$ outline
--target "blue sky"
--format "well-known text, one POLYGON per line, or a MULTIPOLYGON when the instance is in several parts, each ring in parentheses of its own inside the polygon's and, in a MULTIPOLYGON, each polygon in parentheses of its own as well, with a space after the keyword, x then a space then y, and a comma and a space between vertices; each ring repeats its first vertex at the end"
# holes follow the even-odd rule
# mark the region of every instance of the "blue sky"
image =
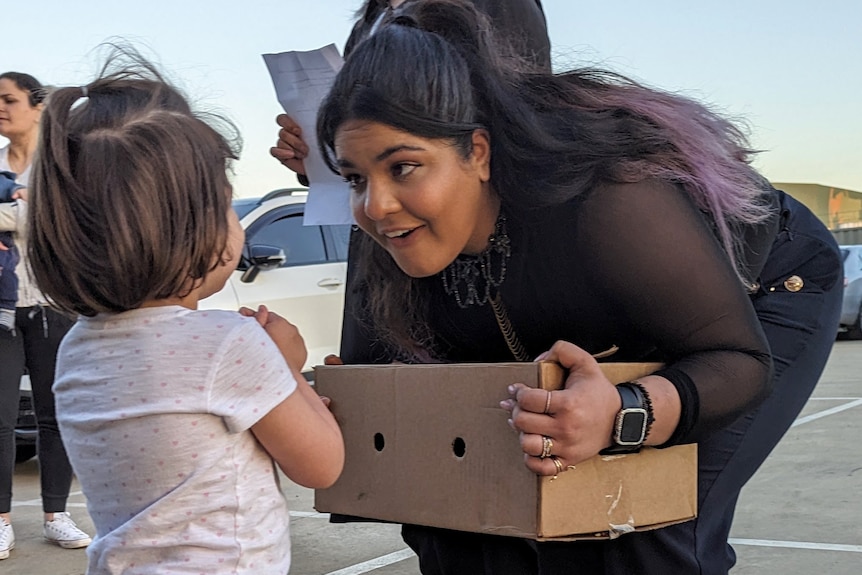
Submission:
MULTIPOLYGON (((587 2, 577 0, 544 0, 557 69, 587 64, 610 68, 650 85, 679 92, 706 101, 726 114, 747 120, 753 145, 764 151, 755 163, 772 181, 817 183, 862 191, 862 76, 859 62, 862 58, 862 3, 857 0, 822 0, 816 3, 791 0, 725 0, 706 3, 687 0, 610 0, 587 2)), ((246 144, 234 179, 238 196, 260 195, 274 188, 296 185, 292 174, 269 157, 268 150, 277 136, 273 117, 280 112, 261 53, 313 49, 333 42, 341 49, 361 0, 245 0, 241 2, 184 0, 135 2, 44 0, 38 3, 10 0, 2 7, 3 37, 0 47, 0 70, 25 71, 53 85, 78 85, 93 77, 100 61, 93 48, 112 37, 126 38, 159 64, 201 107, 217 110, 231 118, 241 130, 246 144)))

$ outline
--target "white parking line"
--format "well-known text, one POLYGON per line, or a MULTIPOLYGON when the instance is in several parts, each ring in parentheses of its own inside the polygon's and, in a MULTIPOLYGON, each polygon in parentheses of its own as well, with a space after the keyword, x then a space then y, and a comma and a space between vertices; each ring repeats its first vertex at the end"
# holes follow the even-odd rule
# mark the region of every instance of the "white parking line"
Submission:
POLYGON ((310 518, 329 519, 331 514, 327 513, 309 512, 297 511, 290 511, 290 516, 298 518, 310 518))
POLYGON ((858 399, 846 404, 822 411, 814 413, 810 415, 796 419, 790 427, 795 427, 827 416, 836 414, 855 407, 862 406, 862 399, 858 399))
MULTIPOLYGON (((731 545, 813 550, 862 553, 862 545, 833 544, 809 542, 732 538, 728 541, 731 545)), ((361 575, 380 568, 409 559, 415 555, 411 549, 407 548, 397 552, 392 553, 332 572, 325 575, 361 575)))
POLYGON ((359 575, 396 563, 406 560, 414 556, 413 550, 407 548, 402 550, 395 552, 351 566, 335 571, 331 572, 325 575, 359 575))
POLYGON ((827 544, 821 543, 786 541, 779 541, 752 539, 746 539, 732 538, 728 541, 733 545, 754 546, 762 547, 781 548, 800 549, 847 552, 862 553, 862 545, 827 544))

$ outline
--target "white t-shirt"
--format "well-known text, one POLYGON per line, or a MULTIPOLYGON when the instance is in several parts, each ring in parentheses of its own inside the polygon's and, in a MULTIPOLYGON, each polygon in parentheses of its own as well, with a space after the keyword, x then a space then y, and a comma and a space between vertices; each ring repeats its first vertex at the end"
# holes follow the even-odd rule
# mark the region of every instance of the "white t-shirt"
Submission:
POLYGON ((88 550, 88 574, 141 573, 286 574, 290 565, 289 514, 271 459, 252 434, 249 428, 296 389, 296 382, 280 352, 256 320, 225 311, 194 311, 173 305, 79 319, 61 344, 54 387, 59 427, 72 465, 82 487, 97 533, 88 550))
MULTIPOLYGON (((0 148, 0 171, 13 171, 10 166, 8 160, 8 152, 9 148, 8 145, 0 148)), ((16 182, 26 187, 29 185, 30 174, 31 174, 32 163, 21 173, 16 173, 16 182)))

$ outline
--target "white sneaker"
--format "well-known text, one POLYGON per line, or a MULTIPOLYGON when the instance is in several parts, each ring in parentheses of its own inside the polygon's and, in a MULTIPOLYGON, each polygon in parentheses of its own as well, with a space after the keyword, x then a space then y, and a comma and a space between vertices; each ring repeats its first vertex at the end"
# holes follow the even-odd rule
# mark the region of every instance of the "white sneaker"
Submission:
POLYGON ((86 533, 79 529, 70 516, 68 512, 55 512, 53 520, 45 522, 43 526, 43 535, 46 540, 57 544, 61 547, 67 549, 73 549, 86 547, 91 543, 91 539, 86 533))
POLYGON ((7 559, 10 554, 10 550, 14 548, 15 544, 15 535, 11 524, 7 524, 4 520, 0 519, 0 560, 7 559))

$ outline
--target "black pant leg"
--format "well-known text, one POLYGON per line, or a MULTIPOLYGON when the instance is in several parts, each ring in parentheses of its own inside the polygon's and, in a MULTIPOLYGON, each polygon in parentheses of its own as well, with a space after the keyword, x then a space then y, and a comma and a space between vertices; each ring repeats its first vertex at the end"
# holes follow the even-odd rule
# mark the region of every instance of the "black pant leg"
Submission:
POLYGON ((54 395, 51 388, 54 381, 57 352, 60 342, 73 324, 73 320, 47 307, 28 308, 27 318, 20 331, 23 338, 27 365, 29 372, 38 427, 38 451, 43 512, 49 513, 65 511, 73 474, 59 431, 55 412, 54 395))
POLYGON ((11 509, 12 487, 15 455, 14 428, 17 421, 20 380, 24 371, 24 350, 20 330, 16 329, 15 335, 5 330, 0 330, 0 513, 8 513, 11 509))
POLYGON ((402 538, 419 557, 420 571, 423 575, 535 575, 539 574, 534 542, 514 537, 501 537, 411 525, 402 525, 402 538))

